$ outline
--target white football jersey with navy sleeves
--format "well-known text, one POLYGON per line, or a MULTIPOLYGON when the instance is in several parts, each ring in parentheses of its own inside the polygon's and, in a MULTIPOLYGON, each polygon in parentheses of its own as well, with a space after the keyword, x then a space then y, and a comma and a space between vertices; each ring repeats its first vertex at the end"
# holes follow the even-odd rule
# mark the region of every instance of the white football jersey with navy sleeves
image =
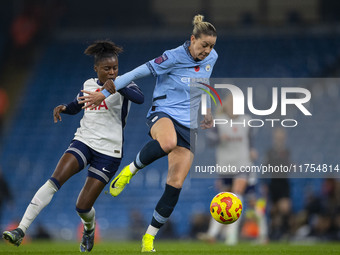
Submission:
POLYGON ((250 128, 247 123, 251 119, 249 115, 239 116, 231 120, 226 114, 222 114, 215 117, 221 119, 225 119, 228 121, 228 125, 216 125, 218 131, 219 141, 216 152, 216 163, 221 166, 235 166, 238 170, 242 166, 251 166, 252 162, 250 156, 250 128))
MULTIPOLYGON (((123 136, 123 128, 125 125, 128 114, 130 108, 131 102, 119 93, 115 93, 106 98, 101 104, 94 109, 93 110, 85 109, 83 117, 80 122, 80 126, 76 131, 74 139, 79 140, 98 152, 110 156, 118 158, 122 158, 123 136)), ((93 78, 84 82, 83 89, 89 91, 98 91, 102 88, 98 83, 98 78, 93 79, 93 78)))

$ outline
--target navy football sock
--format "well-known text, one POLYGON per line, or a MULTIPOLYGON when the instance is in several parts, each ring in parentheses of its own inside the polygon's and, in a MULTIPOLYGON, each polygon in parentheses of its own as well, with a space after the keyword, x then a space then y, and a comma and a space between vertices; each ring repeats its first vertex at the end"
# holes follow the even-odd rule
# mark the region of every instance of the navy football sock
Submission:
POLYGON ((181 189, 178 189, 174 187, 167 184, 166 185, 165 190, 154 211, 153 216, 151 223, 152 227, 159 228, 164 225, 170 216, 174 209, 178 201, 181 189))
POLYGON ((138 154, 134 162, 134 165, 139 169, 144 168, 145 166, 150 164, 156 160, 162 157, 167 155, 167 153, 163 151, 158 141, 156 140, 151 140, 144 146, 138 154))

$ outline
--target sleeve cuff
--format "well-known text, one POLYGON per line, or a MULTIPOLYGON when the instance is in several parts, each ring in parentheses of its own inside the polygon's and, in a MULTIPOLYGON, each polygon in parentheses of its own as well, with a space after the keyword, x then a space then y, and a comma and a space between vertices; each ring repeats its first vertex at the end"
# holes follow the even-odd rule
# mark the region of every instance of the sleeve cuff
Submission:
POLYGON ((110 96, 111 95, 110 92, 105 89, 104 89, 101 91, 102 93, 106 98, 110 96))
POLYGON ((157 74, 155 70, 151 64, 149 63, 151 62, 147 62, 146 65, 147 66, 154 77, 157 77, 157 74))

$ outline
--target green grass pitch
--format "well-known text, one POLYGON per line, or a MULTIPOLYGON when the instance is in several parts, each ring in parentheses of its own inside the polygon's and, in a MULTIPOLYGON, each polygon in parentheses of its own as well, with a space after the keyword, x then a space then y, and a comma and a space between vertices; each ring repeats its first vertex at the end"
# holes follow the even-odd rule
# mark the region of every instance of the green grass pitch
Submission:
MULTIPOLYGON (((202 254, 213 255, 217 254, 232 255, 245 255, 249 254, 253 255, 278 255, 282 254, 289 255, 317 255, 340 254, 340 243, 331 243, 300 245, 280 243, 276 243, 265 245, 255 245, 247 243, 242 243, 232 247, 228 247, 221 243, 213 244, 208 244, 192 241, 159 241, 155 240, 155 246, 157 254, 196 255, 202 254)), ((0 241, 0 254, 42 254, 46 255, 53 254, 66 254, 64 255, 80 254, 79 249, 79 244, 75 242, 38 242, 34 241, 30 243, 21 245, 19 248, 0 241)), ((140 249, 140 242, 116 242, 103 242, 97 243, 91 253, 92 255, 106 254, 141 254, 140 249)))

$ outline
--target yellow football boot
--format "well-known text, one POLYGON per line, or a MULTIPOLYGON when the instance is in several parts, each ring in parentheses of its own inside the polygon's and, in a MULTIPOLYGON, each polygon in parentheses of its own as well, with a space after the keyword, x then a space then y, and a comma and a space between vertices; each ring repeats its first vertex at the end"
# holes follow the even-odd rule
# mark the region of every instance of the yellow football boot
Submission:
POLYGON ((126 165, 117 177, 113 179, 110 185, 110 194, 114 197, 118 196, 123 190, 125 187, 130 181, 130 180, 133 176, 133 175, 130 170, 130 165, 126 165))
POLYGON ((156 252, 155 248, 154 250, 153 242, 155 237, 149 234, 145 234, 143 237, 142 242, 142 248, 141 252, 156 252))

